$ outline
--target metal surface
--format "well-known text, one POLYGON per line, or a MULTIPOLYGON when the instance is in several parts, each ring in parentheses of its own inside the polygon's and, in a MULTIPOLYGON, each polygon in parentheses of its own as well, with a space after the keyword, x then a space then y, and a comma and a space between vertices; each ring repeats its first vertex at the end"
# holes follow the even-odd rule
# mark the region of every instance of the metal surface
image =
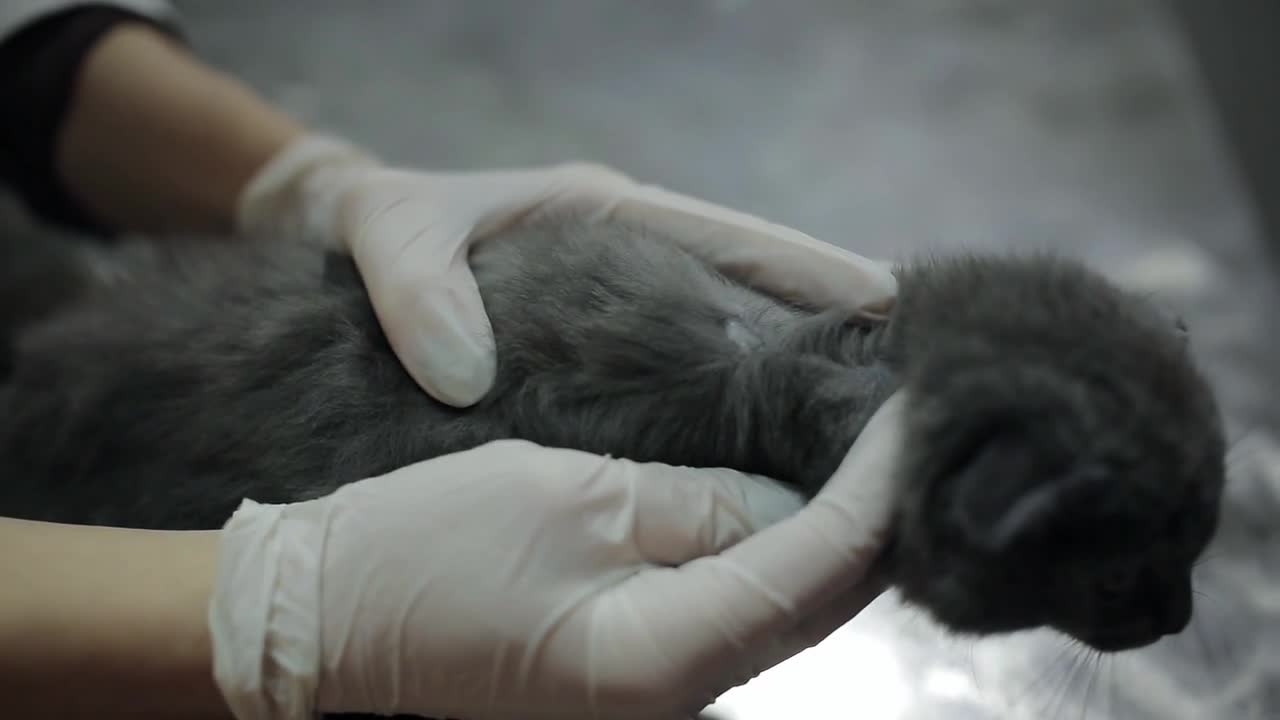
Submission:
POLYGON ((179 2, 196 48, 312 122, 368 144, 399 163, 434 168, 480 168, 580 159, 609 163, 640 178, 751 211, 869 255, 892 258, 915 252, 970 247, 1057 247, 1085 257, 1124 281, 1156 291, 1188 316, 1196 345, 1221 393, 1235 438, 1233 487, 1222 536, 1202 569, 1194 628, 1153 648, 1094 665, 1050 635, 977 642, 950 639, 888 596, 827 642, 723 698, 716 712, 731 720, 847 718, 1161 718, 1280 718, 1280 623, 1276 511, 1280 446, 1276 444, 1277 290, 1244 197, 1188 54, 1161 4, 1133 0, 941 0, 766 2, 509 2, 179 2))

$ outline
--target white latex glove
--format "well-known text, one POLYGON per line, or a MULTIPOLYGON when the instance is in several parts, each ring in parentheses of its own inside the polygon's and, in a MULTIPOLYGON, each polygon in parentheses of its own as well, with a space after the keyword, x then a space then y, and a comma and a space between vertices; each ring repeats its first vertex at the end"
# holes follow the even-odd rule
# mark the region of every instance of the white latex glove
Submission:
POLYGON ((353 254, 389 342, 413 378, 436 399, 459 407, 474 404, 492 387, 496 365, 491 329, 467 261, 469 246, 486 235, 534 214, 567 209, 581 211, 603 223, 622 220, 674 238, 727 274, 788 299, 876 314, 885 311, 896 293, 896 280, 884 266, 787 228, 656 187, 643 186, 609 169, 579 164, 525 170, 465 173, 408 171, 388 168, 345 143, 310 135, 287 147, 248 184, 239 201, 239 230, 250 235, 312 237, 353 254))
POLYGON ((853 616, 882 589, 863 582, 888 522, 892 473, 899 450, 902 396, 895 396, 876 414, 826 489, 809 504, 773 483, 732 472, 645 465, 509 440, 426 462, 345 487, 327 498, 285 506, 243 505, 224 529, 210 618, 216 680, 239 719, 306 718, 312 710, 412 714, 473 719, 687 718, 725 691, 823 638, 853 616))

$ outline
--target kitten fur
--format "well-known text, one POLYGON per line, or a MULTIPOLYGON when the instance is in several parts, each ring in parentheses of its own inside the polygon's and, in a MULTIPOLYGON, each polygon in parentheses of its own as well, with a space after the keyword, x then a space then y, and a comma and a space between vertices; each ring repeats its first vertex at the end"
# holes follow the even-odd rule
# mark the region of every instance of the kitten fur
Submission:
POLYGON ((0 272, 0 307, 23 308, 0 316, 9 363, 0 393, 0 514, 46 520, 178 529, 219 527, 243 498, 281 503, 321 496, 342 484, 504 437, 677 465, 724 466, 775 477, 813 495, 830 476, 874 410, 899 387, 908 390, 905 457, 898 472, 900 496, 883 568, 905 598, 957 633, 988 635, 1048 625, 1106 652, 1139 647, 1186 628, 1192 609, 1190 569, 1215 530, 1224 473, 1222 432, 1213 393, 1191 359, 1183 332, 1158 310, 1076 262, 1053 256, 964 256, 913 262, 899 268, 899 298, 887 321, 791 305, 720 275, 670 241, 637 228, 590 229, 572 216, 512 229, 472 250, 470 259, 496 334, 497 385, 476 407, 460 411, 432 401, 404 372, 383 336, 351 260, 302 245, 171 239, 100 247, 82 242, 6 237, 7 268, 0 272))

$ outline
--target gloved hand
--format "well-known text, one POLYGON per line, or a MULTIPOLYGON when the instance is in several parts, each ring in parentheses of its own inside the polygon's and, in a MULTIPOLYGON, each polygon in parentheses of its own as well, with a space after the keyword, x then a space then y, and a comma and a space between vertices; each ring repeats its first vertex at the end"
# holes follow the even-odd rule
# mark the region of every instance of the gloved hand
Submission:
POLYGON ((642 186, 611 170, 577 163, 538 169, 475 173, 421 172, 388 168, 347 144, 311 135, 287 147, 248 184, 239 202, 238 223, 242 233, 264 236, 314 237, 353 254, 385 333, 407 371, 436 399, 459 407, 475 403, 492 387, 496 365, 491 329, 467 261, 469 246, 484 236, 532 215, 566 209, 581 211, 603 223, 623 220, 668 235, 728 274, 777 295, 825 307, 841 306, 871 314, 885 311, 897 291, 894 277, 881 265, 794 231, 753 217, 650 186, 642 186))
POLYGON ((877 412, 828 486, 808 505, 777 484, 728 471, 645 465, 509 440, 432 460, 347 486, 328 497, 292 505, 266 506, 246 502, 223 529, 217 579, 210 610, 216 680, 239 719, 304 718, 311 711, 397 713, 475 719, 686 718, 721 693, 823 638, 853 616, 882 590, 863 581, 888 523, 893 469, 899 450, 902 395, 877 412))

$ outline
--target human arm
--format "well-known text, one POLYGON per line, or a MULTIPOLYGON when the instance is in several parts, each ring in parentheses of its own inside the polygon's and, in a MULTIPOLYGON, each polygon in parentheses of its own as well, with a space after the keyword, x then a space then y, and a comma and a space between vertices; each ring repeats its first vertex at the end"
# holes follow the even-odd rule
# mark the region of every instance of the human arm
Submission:
POLYGON ((190 718, 198 720, 232 717, 213 679, 207 609, 217 561, 218 532, 167 532, 52 524, 0 518, 0 648, 0 692, 7 716, 27 718, 190 718))
POLYGON ((18 18, 0 47, 0 89, 27 113, 0 121, 6 178, 46 219, 74 226, 113 231, 232 231, 238 195, 251 176, 304 129, 300 124, 255 94, 240 81, 202 62, 183 46, 160 3, 123 3, 86 5, 44 1, 44 13, 18 18))
POLYGON ((861 610, 882 589, 866 577, 888 526, 902 402, 892 398, 869 424, 828 486, 810 504, 776 483, 731 472, 639 464, 509 440, 428 461, 347 486, 324 498, 283 506, 244 505, 219 532, 162 532, 0 521, 0 684, 8 711, 28 718, 167 717, 265 719, 306 718, 312 710, 477 718, 645 718, 685 718, 727 690, 825 637, 861 610))
MULTIPOLYGON (((493 230, 531 214, 572 208, 602 223, 624 222, 672 237, 729 274, 792 299, 868 312, 884 312, 897 290, 892 275, 877 264, 787 228, 659 188, 642 185, 608 169, 575 165, 480 173, 428 172, 390 167, 351 144, 319 136, 238 81, 201 61, 170 38, 159 24, 124 19, 65 59, 52 87, 31 92, 22 60, 0 63, 0 90, 33 110, 0 123, 0 144, 14 158, 0 169, 53 219, 117 230, 224 230, 272 240, 305 239, 353 253, 389 342, 412 377, 437 400, 462 407, 476 402, 492 386, 496 364, 491 328, 467 261, 467 248, 493 230)), ((18 42, 11 37, 0 49, 9 54, 18 42)), ((70 13, 107 12, 101 8, 70 13)))
POLYGON ((93 215, 109 226, 149 232, 178 231, 230 232, 234 229, 235 209, 243 187, 266 162, 305 131, 301 124, 264 101, 241 82, 199 61, 171 38, 144 24, 122 24, 108 33, 88 55, 61 134, 56 159, 59 176, 65 178, 69 191, 82 200, 93 215))

